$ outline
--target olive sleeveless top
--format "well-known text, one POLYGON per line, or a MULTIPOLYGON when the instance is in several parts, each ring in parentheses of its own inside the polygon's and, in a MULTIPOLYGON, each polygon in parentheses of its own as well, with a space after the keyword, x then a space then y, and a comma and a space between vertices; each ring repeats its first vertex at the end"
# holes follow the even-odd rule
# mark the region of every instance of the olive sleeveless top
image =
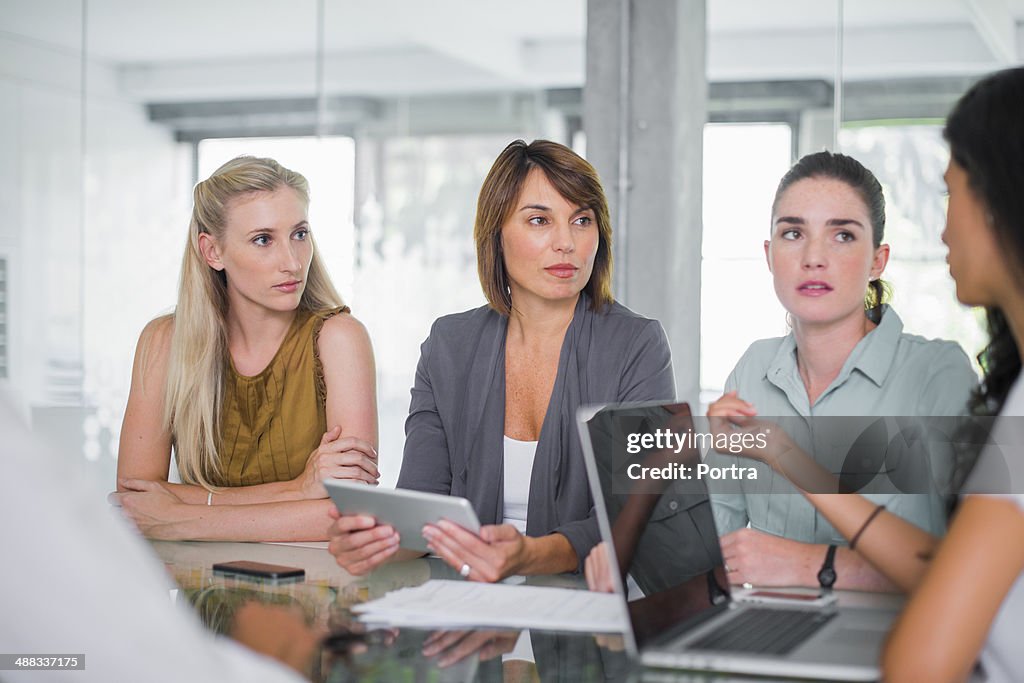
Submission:
POLYGON ((220 486, 243 486, 294 479, 302 472, 310 455, 318 446, 327 428, 325 407, 326 387, 317 346, 318 336, 325 320, 336 314, 349 311, 348 306, 314 312, 300 309, 273 359, 263 371, 254 376, 243 376, 237 372, 229 355, 225 362, 219 450, 220 477, 211 483, 220 486))

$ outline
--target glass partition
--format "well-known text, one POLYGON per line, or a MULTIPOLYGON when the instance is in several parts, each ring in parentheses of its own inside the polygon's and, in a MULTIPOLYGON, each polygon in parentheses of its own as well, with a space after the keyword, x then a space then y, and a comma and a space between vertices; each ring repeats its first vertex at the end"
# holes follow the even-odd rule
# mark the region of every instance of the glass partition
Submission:
POLYGON ((862 3, 847 2, 843 4, 842 122, 837 149, 857 158, 875 173, 884 188, 887 208, 886 242, 891 246, 890 262, 883 277, 893 288, 892 304, 903 320, 906 332, 958 341, 978 368, 975 358, 985 342, 983 313, 960 306, 954 295, 954 285, 945 262, 946 248, 939 239, 945 224, 945 184, 942 178, 950 155, 941 128, 952 105, 977 77, 1019 61, 1017 54, 1000 54, 1004 47, 990 29, 1009 28, 1016 34, 1016 19, 1008 12, 999 17, 995 7, 968 3, 936 3, 925 5, 898 2, 873 11, 862 3))
MULTIPOLYGON (((194 182, 231 155, 247 153, 276 155, 311 177, 317 236, 336 284, 371 333, 377 355, 383 482, 395 482, 404 440, 403 425, 420 344, 436 317, 482 304, 471 237, 477 191, 494 157, 513 138, 547 137, 584 148, 582 110, 587 2, 483 4, 390 2, 361 5, 318 1, 221 3, 48 0, 25 4, 0 0, 0 115, 3 146, 1 206, 10 219, 0 230, 0 382, 21 412, 71 460, 89 463, 106 489, 111 485, 136 340, 145 322, 173 307, 194 182)), ((895 3, 788 0, 770 6, 748 0, 707 0, 708 124, 704 132, 704 253, 692 264, 702 272, 702 322, 690 341, 701 349, 701 398, 715 398, 733 365, 751 340, 786 333, 785 317, 772 292, 762 249, 774 186, 790 163, 805 152, 835 146, 861 159, 878 175, 886 191, 892 259, 886 275, 908 332, 957 339, 973 357, 983 340, 976 313, 956 304, 938 237, 944 224, 941 176, 947 153, 939 131, 947 109, 978 75, 1021 60, 1005 29, 1024 15, 1015 5, 1000 14, 975 2, 895 3), (730 310, 741 292, 757 313, 739 323, 730 310)))
POLYGON ((514 139, 548 137, 567 142, 571 133, 564 113, 579 102, 583 59, 584 1, 543 5, 548 22, 523 22, 521 14, 530 7, 400 3, 371 10, 353 5, 327 3, 324 16, 323 97, 322 125, 325 132, 343 132, 353 137, 355 157, 353 239, 342 248, 353 258, 353 277, 343 293, 372 338, 378 371, 381 484, 392 485, 397 481, 404 445, 404 425, 421 345, 436 318, 485 304, 477 273, 473 230, 477 195, 486 173, 501 150, 514 139), (572 85, 576 90, 560 100, 545 85, 572 85))
POLYGON ((701 285, 701 346, 702 350, 701 386, 713 388, 701 398, 704 403, 718 398, 725 379, 751 342, 756 339, 783 335, 787 332, 785 312, 775 296, 763 246, 770 233, 771 207, 777 182, 789 167, 793 132, 787 123, 746 124, 706 124, 704 131, 704 225, 701 285))
MULTIPOLYGON (((759 183, 748 177, 751 169, 734 155, 723 159, 716 122, 788 123, 793 136, 790 163, 806 153, 831 148, 854 156, 875 173, 884 188, 887 206, 886 242, 891 245, 891 258, 883 278, 892 286, 892 303, 909 333, 956 340, 973 360, 985 341, 981 311, 966 309, 956 301, 940 235, 946 221, 942 179, 949 153, 940 131, 949 108, 976 78, 988 72, 1022 62, 1014 41, 1022 10, 957 3, 788 2, 774 5, 770 13, 742 0, 708 0, 709 126, 705 133, 704 243, 701 340, 701 399, 706 402, 719 396, 729 370, 749 341, 788 332, 779 305, 766 293, 771 282, 752 256, 744 254, 748 239, 722 240, 722 223, 747 208, 727 199, 721 188, 741 185, 755 197, 776 184, 786 167, 775 168, 759 183), (758 300, 752 320, 738 336, 729 333, 726 298, 750 291, 758 300)), ((763 218, 771 205, 762 199, 763 218)), ((730 235, 745 234, 734 227, 730 235)), ((759 151, 753 155, 767 163, 759 151)))
POLYGON ((6 219, 0 227, 0 259, 3 263, 3 278, 0 284, 0 349, 4 371, 0 386, 11 397, 14 408, 31 421, 75 462, 92 453, 83 449, 82 421, 86 413, 83 400, 84 258, 87 200, 82 179, 84 167, 84 123, 83 90, 87 81, 102 77, 93 68, 83 68, 84 26, 80 3, 67 0, 46 0, 36 3, 5 3, 0 13, 0 50, 5 67, 0 75, 0 137, 2 141, 0 206, 6 219))

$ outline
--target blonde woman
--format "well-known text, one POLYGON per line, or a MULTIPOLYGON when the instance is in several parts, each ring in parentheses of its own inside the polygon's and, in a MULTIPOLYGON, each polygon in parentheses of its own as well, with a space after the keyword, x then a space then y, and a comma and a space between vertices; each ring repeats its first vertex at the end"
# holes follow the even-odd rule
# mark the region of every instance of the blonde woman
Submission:
POLYGON ((306 179, 271 159, 240 157, 226 163, 195 188, 193 211, 175 312, 148 323, 138 343, 130 394, 120 437, 116 499, 145 535, 160 539, 231 540, 321 540, 327 537, 329 501, 321 482, 325 477, 377 483, 375 371, 371 344, 363 326, 351 315, 330 281, 314 243, 307 215, 309 196, 306 179), (172 448, 176 457, 182 484, 168 483, 172 448))

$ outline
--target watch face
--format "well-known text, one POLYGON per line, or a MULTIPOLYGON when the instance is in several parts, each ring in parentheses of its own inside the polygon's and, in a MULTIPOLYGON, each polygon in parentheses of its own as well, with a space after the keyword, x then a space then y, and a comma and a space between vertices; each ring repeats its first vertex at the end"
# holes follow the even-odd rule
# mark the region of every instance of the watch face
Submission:
POLYGON ((821 586, 825 588, 831 588, 834 584, 836 580, 836 573, 834 569, 830 567, 825 567, 819 571, 817 578, 821 586))

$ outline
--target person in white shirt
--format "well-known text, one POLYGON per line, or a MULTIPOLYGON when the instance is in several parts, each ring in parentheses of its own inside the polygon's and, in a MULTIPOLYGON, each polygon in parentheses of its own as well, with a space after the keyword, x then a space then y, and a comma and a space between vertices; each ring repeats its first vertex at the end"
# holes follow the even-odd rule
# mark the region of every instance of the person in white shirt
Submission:
MULTIPOLYGON (((277 622, 271 630, 267 620, 276 616, 272 608, 256 606, 238 612, 232 635, 289 663, 292 669, 244 648, 229 638, 215 638, 188 608, 170 602, 168 589, 174 586, 159 560, 116 509, 83 485, 72 467, 35 440, 0 395, 0 459, 4 464, 4 476, 0 477, 0 506, 4 521, 0 528, 0 543, 5 559, 0 565, 0 643, 5 654, 84 654, 84 670, 65 673, 60 680, 91 681, 259 681, 269 683, 293 683, 302 679, 294 669, 305 671, 318 651, 312 633, 285 640, 277 622)), ((43 681, 62 676, 51 671, 2 671, 3 681, 43 681)))

